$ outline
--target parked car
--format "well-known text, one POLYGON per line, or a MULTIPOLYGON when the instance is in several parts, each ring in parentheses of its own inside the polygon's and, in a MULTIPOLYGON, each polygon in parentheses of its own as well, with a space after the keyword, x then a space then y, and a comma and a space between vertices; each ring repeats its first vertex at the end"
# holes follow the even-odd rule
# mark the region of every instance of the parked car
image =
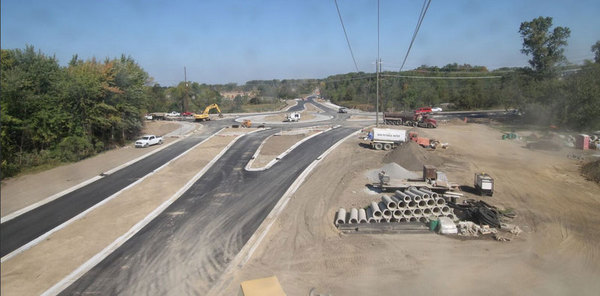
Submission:
POLYGON ((423 107, 416 109, 414 113, 417 114, 424 114, 431 113, 433 112, 431 107, 423 107))
POLYGON ((191 112, 184 112, 180 114, 182 115, 180 116, 192 116, 195 114, 191 112))
POLYGON ((162 144, 164 142, 163 141, 162 137, 153 135, 145 135, 135 142, 135 147, 138 148, 143 148, 158 144, 162 144))
POLYGON ((441 107, 435 107, 431 108, 432 112, 441 112, 443 111, 441 107))
POLYGON ((146 120, 153 120, 153 116, 150 114, 146 114, 145 117, 146 120))
POLYGON ((175 111, 173 111, 171 112, 166 114, 167 117, 177 117, 181 115, 181 114, 175 111))
POLYGON ((339 107, 338 113, 347 113, 348 111, 345 107, 341 107, 340 109, 339 107))

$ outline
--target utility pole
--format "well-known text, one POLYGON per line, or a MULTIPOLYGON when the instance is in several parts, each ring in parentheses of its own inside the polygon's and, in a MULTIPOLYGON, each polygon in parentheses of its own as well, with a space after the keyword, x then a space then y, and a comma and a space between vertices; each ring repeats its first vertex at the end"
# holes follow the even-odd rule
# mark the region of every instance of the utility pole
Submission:
POLYGON ((378 60, 376 62, 376 126, 379 126, 379 74, 380 60, 378 57, 378 60))
POLYGON ((186 68, 184 65, 184 72, 185 90, 185 95, 183 99, 183 100, 182 109, 183 107, 182 113, 188 111, 188 86, 187 77, 186 68))

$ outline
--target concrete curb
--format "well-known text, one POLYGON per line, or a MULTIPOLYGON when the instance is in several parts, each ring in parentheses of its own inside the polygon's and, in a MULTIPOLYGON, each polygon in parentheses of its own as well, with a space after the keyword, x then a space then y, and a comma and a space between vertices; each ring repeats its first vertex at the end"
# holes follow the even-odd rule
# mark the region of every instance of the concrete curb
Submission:
POLYGON ((175 157, 156 169, 110 196, 61 224, 26 244, 1 258, 0 263, 7 261, 41 242, 54 233, 64 228, 70 224, 84 217, 90 212, 117 197, 124 191, 136 185, 155 173, 161 170, 168 165, 186 154, 192 150, 210 139, 221 132, 224 128, 214 134, 175 157))
MULTIPOLYGON (((53 201, 63 196, 76 190, 92 183, 104 177, 105 176, 99 175, 82 182, 74 186, 52 195, 42 200, 18 210, 11 213, 1 218, 0 219, 0 224, 7 222, 15 218, 36 208, 53 201)), ((102 173, 103 174, 109 175, 132 164, 152 155, 172 145, 189 136, 195 129, 193 131, 174 141, 168 144, 164 145, 154 150, 118 166, 107 171, 102 173)))
POLYGON ((227 279, 233 272, 233 267, 242 267, 249 260, 260 244, 291 198, 312 171, 320 164, 321 160, 334 150, 345 141, 360 132, 360 130, 347 136, 340 140, 319 156, 304 170, 283 195, 265 219, 236 256, 231 262, 218 281, 209 291, 206 295, 214 295, 218 291, 222 291, 227 279))
POLYGON ((264 144, 271 136, 264 140, 259 147, 255 153, 252 158, 248 163, 245 168, 246 171, 263 171, 268 169, 276 163, 283 158, 298 146, 304 142, 318 135, 338 127, 341 125, 337 125, 320 132, 314 134, 301 140, 293 145, 274 159, 270 161, 267 165, 261 168, 251 168, 251 165, 259 154, 264 144))
MULTIPOLYGON (((174 194, 171 197, 150 213, 143 219, 137 223, 124 234, 118 238, 105 248, 76 269, 70 274, 40 295, 46 296, 57 295, 62 291, 99 263, 132 237, 173 203, 209 170, 220 157, 227 152, 232 145, 233 145, 242 137, 255 132, 262 131, 262 128, 248 133, 238 136, 230 143, 217 155, 199 172, 174 194)), ((224 128, 211 136, 189 150, 190 151, 219 133, 226 128, 224 128)))

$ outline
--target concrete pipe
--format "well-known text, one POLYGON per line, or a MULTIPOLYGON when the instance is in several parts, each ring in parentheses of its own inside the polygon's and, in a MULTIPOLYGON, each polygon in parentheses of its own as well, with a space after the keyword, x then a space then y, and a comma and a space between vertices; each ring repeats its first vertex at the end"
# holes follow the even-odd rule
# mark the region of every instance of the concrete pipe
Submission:
POLYGON ((456 215, 455 215, 451 213, 452 214, 447 214, 446 217, 447 217, 454 221, 455 220, 457 219, 456 215))
POLYGON ((425 223, 429 222, 429 219, 425 217, 420 217, 419 220, 419 222, 425 223))
POLYGON ((417 207, 418 204, 414 201, 409 201, 411 202, 408 202, 407 206, 409 209, 413 209, 417 207))
POLYGON ((362 209, 362 208, 358 210, 358 223, 368 223, 367 217, 365 209, 362 209))
POLYGON ((336 222, 335 221, 336 225, 338 225, 345 224, 346 218, 346 211, 344 208, 340 208, 337 213, 336 222))
POLYGON ((414 193, 420 196, 424 199, 426 199, 430 198, 430 195, 417 189, 417 188, 412 187, 408 190, 410 190, 410 192, 414 193))
POLYGON ((442 198, 439 198, 435 199, 435 201, 438 206, 442 206, 445 205, 446 201, 442 198))
POLYGON ((418 218, 413 216, 409 218, 409 222, 417 222, 418 220, 418 218))
POLYGON ((436 205, 436 201, 433 199, 431 198, 426 201, 428 207, 432 207, 436 205))
POLYGON ((350 212, 350 218, 348 222, 350 224, 357 224, 358 222, 358 210, 356 208, 352 208, 350 212))
POLYGON ((450 208, 448 206, 444 206, 442 207, 441 208, 441 212, 446 215, 450 213, 450 208))
POLYGON ((432 191, 427 188, 423 188, 425 187, 419 189, 419 190, 426 193, 430 195, 430 197, 436 199, 434 198, 439 198, 439 194, 436 194, 438 193, 432 191))
POLYGON ((405 201, 401 201, 399 202, 398 203, 398 209, 403 209, 407 208, 407 203, 405 201))
POLYGON ((397 203, 393 201, 390 197, 386 195, 382 195, 381 197, 383 203, 384 202, 387 208, 387 209, 392 210, 397 209, 397 203))
POLYGON ((422 210, 423 215, 424 215, 428 216, 432 214, 432 212, 430 208, 426 208, 422 210))
POLYGON ((398 189, 395 193, 395 194, 397 198, 406 201, 404 202, 409 202, 411 199, 412 198, 408 195, 404 193, 399 190, 398 189))
POLYGON ((413 215, 413 216, 418 217, 422 215, 422 210, 418 208, 417 208, 412 211, 413 215))
POLYGON ((380 221, 380 223, 389 223, 391 219, 391 217, 389 218, 382 218, 380 221))
POLYGON ((427 207, 427 202, 428 201, 422 200, 418 202, 418 207, 423 208, 427 207))
POLYGON ((381 202, 377 205, 379 205, 379 209, 381 210, 382 216, 383 218, 387 219, 391 218, 392 214, 393 213, 389 210, 384 202, 381 202))
POLYGON ((408 221, 408 218, 404 217, 401 217, 398 222, 403 223, 408 221))
POLYGON ((378 204, 375 202, 371 202, 371 206, 370 207, 373 213, 373 217, 377 219, 381 219, 382 217, 382 213, 379 208, 378 204))
POLYGON ((394 195, 393 195, 389 197, 393 200, 391 201, 394 201, 397 205, 400 201, 404 201, 398 198, 394 195))
POLYGON ((393 217, 389 219, 390 224, 391 223, 396 222, 398 222, 398 219, 397 219, 393 217))
POLYGON ((436 215, 436 216, 441 214, 441 208, 439 207, 435 207, 431 208, 431 210, 432 214, 436 215))
POLYGON ((405 190, 405 194, 409 195, 411 199, 412 200, 417 202, 421 200, 422 198, 421 196, 407 190, 406 192, 405 190))
POLYGON ((405 209, 403 212, 403 216, 411 216, 412 214, 412 210, 408 209, 405 209))
POLYGON ((371 207, 367 207, 366 212, 367 219, 367 223, 376 223, 378 222, 378 218, 374 217, 372 208, 371 207))
POLYGON ((397 210, 394 210, 392 214, 393 218, 398 219, 402 217, 403 213, 403 211, 399 209, 395 209, 397 210))

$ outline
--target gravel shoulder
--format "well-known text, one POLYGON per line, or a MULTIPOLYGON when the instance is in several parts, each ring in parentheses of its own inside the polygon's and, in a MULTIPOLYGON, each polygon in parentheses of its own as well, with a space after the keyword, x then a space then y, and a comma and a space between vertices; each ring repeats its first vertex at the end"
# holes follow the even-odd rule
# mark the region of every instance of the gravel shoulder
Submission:
POLYGON ((254 130, 252 129, 238 130, 232 131, 226 130, 198 146, 182 157, 176 160, 136 185, 124 191, 117 197, 100 206, 83 217, 51 235, 47 239, 13 258, 1 264, 1 295, 39 295, 51 287, 106 247, 130 229, 160 205, 172 196, 240 134, 254 130))
MULTIPOLYGON (((151 152, 162 147, 159 144, 145 149, 136 149, 132 143, 123 147, 105 152, 90 158, 74 163, 67 164, 45 171, 33 174, 19 176, 2 181, 0 197, 0 215, 3 217, 18 210, 42 200, 52 195, 63 191, 77 185, 102 173, 110 170, 122 164, 151 152)), ((181 126, 177 123, 164 121, 148 121, 143 131, 143 134, 149 134, 164 135, 176 130, 181 126)), ((167 137, 163 146, 167 145, 179 139, 174 137, 167 137)))
POLYGON ((394 159, 386 152, 363 148, 358 138, 349 139, 326 158, 311 174, 291 199, 250 260, 237 270, 222 295, 233 295, 239 292, 242 281, 275 275, 288 295, 307 295, 312 287, 319 293, 338 295, 392 295, 401 290, 403 294, 486 295, 561 295, 570 294, 595 295, 600 287, 600 236, 596 226, 600 224, 600 186, 580 176, 577 163, 566 158, 566 154, 525 149, 523 143, 516 141, 502 141, 500 131, 485 125, 475 124, 444 125, 434 130, 417 129, 420 135, 433 137, 451 144, 447 150, 425 151, 433 159, 442 159, 437 168, 447 173, 451 182, 472 186, 474 172, 485 171, 496 179, 495 196, 484 199, 492 204, 515 209, 518 215, 514 222, 525 231, 519 236, 505 243, 489 240, 458 239, 434 234, 340 234, 332 223, 337 208, 362 207, 380 196, 364 190, 368 181, 365 172, 382 167, 387 159, 394 159))

